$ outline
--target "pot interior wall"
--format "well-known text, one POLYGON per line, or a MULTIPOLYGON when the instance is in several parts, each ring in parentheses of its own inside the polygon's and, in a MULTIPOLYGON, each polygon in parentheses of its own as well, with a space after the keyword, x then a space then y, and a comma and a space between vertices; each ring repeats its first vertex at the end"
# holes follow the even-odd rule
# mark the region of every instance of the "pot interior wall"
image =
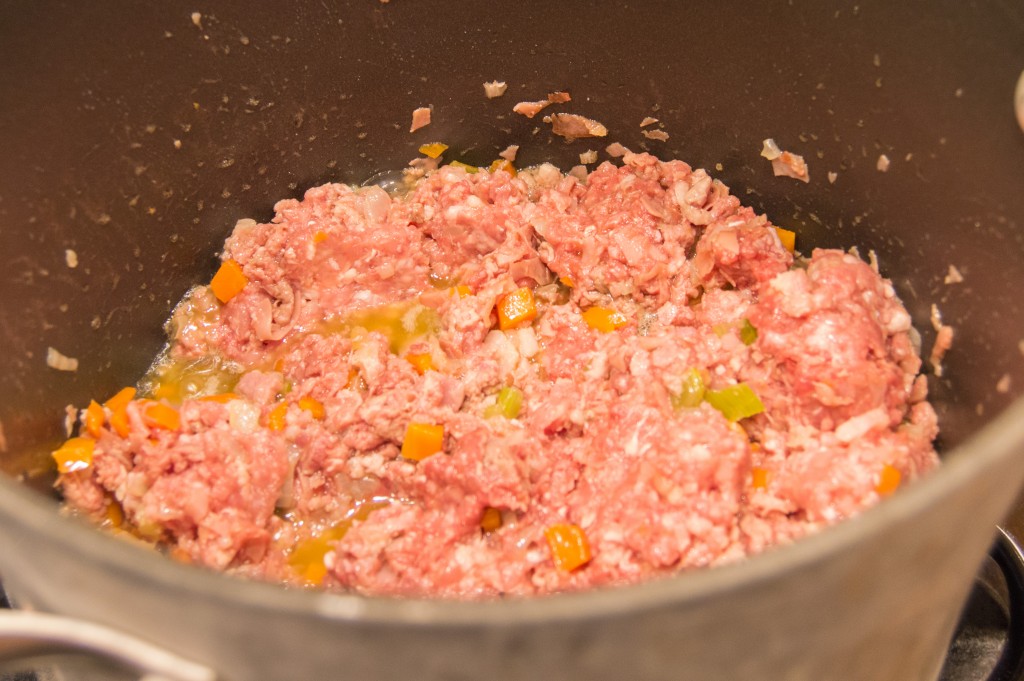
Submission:
POLYGON ((219 246, 238 218, 270 219, 274 202, 326 181, 358 182, 404 166, 425 142, 444 141, 459 160, 484 165, 509 144, 521 144, 520 165, 550 160, 568 169, 582 152, 614 141, 707 168, 758 210, 799 233, 799 248, 857 245, 863 255, 873 250, 921 328, 926 355, 935 336, 928 319, 934 303, 958 332, 942 378, 931 379, 948 450, 991 419, 1022 391, 1024 322, 1017 286, 1024 267, 1024 139, 1012 114, 1012 88, 1024 63, 1024 12, 1018 6, 976 7, 963 3, 717 3, 469 3, 399 2, 291 3, 271 13, 242 2, 88 3, 8 2, 0 31, 0 276, 3 283, 0 322, 0 458, 3 470, 16 476, 45 466, 47 448, 62 437, 64 405, 83 405, 137 379, 163 344, 162 322, 186 289, 211 277, 219 246), (572 92, 571 110, 603 121, 609 138, 565 143, 540 122, 511 113, 513 103, 562 89, 572 92), (811 183, 774 177, 759 151, 766 136, 809 160, 811 183), (48 346, 80 360, 77 372, 58 372, 45 364, 48 346), (647 115, 659 118, 670 138, 665 143, 643 137, 638 123, 647 115), (417 106, 433 106, 432 125, 410 135, 410 113, 417 106), (510 85, 505 97, 488 100, 481 84, 502 79, 510 85), (943 283, 952 265, 963 275, 962 284, 943 283), (886 173, 875 168, 881 153, 892 161, 886 173))

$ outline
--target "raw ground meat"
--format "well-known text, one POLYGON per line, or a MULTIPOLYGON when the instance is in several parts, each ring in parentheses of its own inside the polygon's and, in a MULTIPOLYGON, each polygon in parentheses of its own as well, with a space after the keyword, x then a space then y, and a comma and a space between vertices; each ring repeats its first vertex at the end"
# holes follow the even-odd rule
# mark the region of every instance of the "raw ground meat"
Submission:
POLYGON ((223 252, 245 274, 242 289, 223 303, 206 285, 195 288, 173 314, 169 354, 116 424, 116 408, 104 408, 90 463, 64 472, 59 482, 70 508, 162 546, 179 559, 253 578, 369 594, 470 599, 534 595, 625 583, 736 561, 852 516, 935 467, 936 421, 910 334, 910 318, 889 283, 853 254, 821 249, 795 262, 766 218, 741 205, 724 185, 686 163, 626 152, 621 168, 605 162, 582 180, 546 165, 512 175, 444 167, 429 173, 401 196, 335 184, 310 189, 303 200, 280 201, 270 224, 240 221, 223 252), (410 423, 442 427, 441 451, 422 458, 402 455, 410 423), (589 550, 578 567, 561 564, 548 530, 575 527, 589 550), (508 294, 524 289, 535 297, 536 315, 502 329, 497 312, 508 294), (742 388, 757 396, 758 409, 732 416, 712 398, 742 388), (148 413, 154 403, 173 406, 181 423, 159 424, 148 413), (518 413, 505 413, 498 401, 510 385, 523 397, 518 413))

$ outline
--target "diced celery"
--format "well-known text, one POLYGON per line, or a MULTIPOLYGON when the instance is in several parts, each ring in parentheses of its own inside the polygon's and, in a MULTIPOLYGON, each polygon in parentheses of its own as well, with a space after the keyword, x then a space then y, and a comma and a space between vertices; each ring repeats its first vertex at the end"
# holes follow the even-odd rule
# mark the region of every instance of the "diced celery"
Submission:
POLYGON ((743 343, 748 346, 752 345, 758 338, 758 332, 748 319, 744 318, 742 326, 739 333, 740 338, 743 343))
POLYGON ((521 410, 523 399, 523 394, 521 390, 514 386, 505 386, 499 392, 495 404, 488 407, 485 411, 485 417, 489 418, 499 416, 509 419, 514 419, 518 417, 521 410))
POLYGON ((703 378, 699 369, 695 368, 691 368, 684 374, 680 393, 671 396, 671 403, 674 409, 689 408, 694 408, 700 405, 705 396, 705 386, 703 378))
POLYGON ((728 420, 733 422, 756 415, 764 411, 763 403, 749 386, 745 382, 719 390, 709 390, 704 393, 704 399, 713 407, 722 413, 728 420))

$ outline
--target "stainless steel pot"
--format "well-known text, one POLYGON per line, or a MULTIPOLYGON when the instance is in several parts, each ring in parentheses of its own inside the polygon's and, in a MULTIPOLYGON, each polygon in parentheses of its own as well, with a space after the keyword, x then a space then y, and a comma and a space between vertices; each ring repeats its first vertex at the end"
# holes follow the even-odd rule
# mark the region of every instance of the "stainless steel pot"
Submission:
POLYGON ((1024 322, 1018 289, 1024 269, 1024 141, 1013 114, 1014 86, 1024 65, 1024 14, 1018 6, 912 2, 723 4, 621 3, 298 2, 275 8, 207 0, 196 3, 9 3, 0 10, 0 306, 0 462, 0 576, 15 595, 33 608, 113 627, 208 668, 224 679, 362 678, 934 679, 973 575, 1024 478, 1024 363, 1021 356, 1024 322), (327 180, 358 182, 407 163, 421 143, 442 139, 467 162, 485 163, 509 143, 521 143, 520 162, 551 160, 567 168, 591 143, 564 144, 510 111, 513 102, 568 88, 576 111, 603 121, 613 140, 711 169, 747 202, 800 234, 800 247, 857 245, 878 255, 931 347, 931 305, 958 331, 941 376, 929 381, 941 418, 944 468, 868 513, 815 537, 737 565, 629 588, 531 601, 476 604, 389 600, 297 592, 227 578, 177 564, 58 515, 56 501, 33 476, 62 434, 62 409, 136 380, 162 344, 161 322, 189 285, 210 278, 218 245, 239 217, 268 218, 273 201, 327 180), (809 159, 811 184, 773 177, 758 151, 766 136, 809 159), (642 138, 638 124, 647 114, 660 118, 671 137, 666 143, 642 138), (45 363, 48 346, 79 360, 77 372, 57 372, 45 363), (412 108, 433 105, 433 124, 414 134, 407 133, 412 108), (487 100, 481 83, 496 79, 510 83, 505 98, 487 100), (945 283, 951 264, 964 276, 962 283, 945 283))

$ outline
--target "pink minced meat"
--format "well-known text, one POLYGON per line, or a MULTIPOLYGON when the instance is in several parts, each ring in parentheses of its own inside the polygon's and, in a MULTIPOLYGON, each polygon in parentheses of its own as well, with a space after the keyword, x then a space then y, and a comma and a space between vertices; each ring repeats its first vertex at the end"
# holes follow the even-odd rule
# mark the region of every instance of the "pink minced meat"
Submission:
POLYGON ((309 583, 367 594, 471 599, 531 595, 626 583, 741 559, 861 512, 884 496, 883 471, 910 482, 936 467, 936 421, 910 335, 910 318, 888 282, 854 255, 817 249, 797 267, 767 219, 742 206, 724 185, 683 163, 626 152, 622 168, 605 162, 582 181, 546 165, 512 176, 443 166, 398 199, 378 189, 328 185, 308 190, 303 201, 281 201, 271 224, 242 221, 226 243, 224 257, 238 261, 249 283, 223 305, 202 285, 174 313, 170 362, 215 355, 241 375, 227 402, 184 399, 179 432, 150 428, 133 402, 128 438, 104 426, 90 468, 63 475, 61 484, 69 505, 101 520, 115 502, 132 532, 165 545, 177 556, 235 574, 293 584, 309 583), (745 383, 758 396, 765 410, 734 424, 707 402, 672 405, 695 369, 711 391, 745 383), (589 562, 569 571, 556 566, 544 531, 557 523, 581 527, 592 551, 589 562), (499 330, 494 309, 503 294, 529 287, 537 299, 537 319, 516 329, 499 330), (400 455, 411 422, 443 425, 443 451, 418 461, 400 455), (595 306, 616 309, 627 324, 608 333, 589 326, 581 312, 595 306), (522 409, 515 419, 487 413, 505 385, 523 392, 522 409), (315 577, 310 579, 305 549, 331 527, 315 577), (480 526, 490 508, 502 517, 497 530, 480 526), (430 356, 431 367, 421 372, 406 356, 430 356), (322 415, 308 409, 309 399, 323 406, 322 415))

